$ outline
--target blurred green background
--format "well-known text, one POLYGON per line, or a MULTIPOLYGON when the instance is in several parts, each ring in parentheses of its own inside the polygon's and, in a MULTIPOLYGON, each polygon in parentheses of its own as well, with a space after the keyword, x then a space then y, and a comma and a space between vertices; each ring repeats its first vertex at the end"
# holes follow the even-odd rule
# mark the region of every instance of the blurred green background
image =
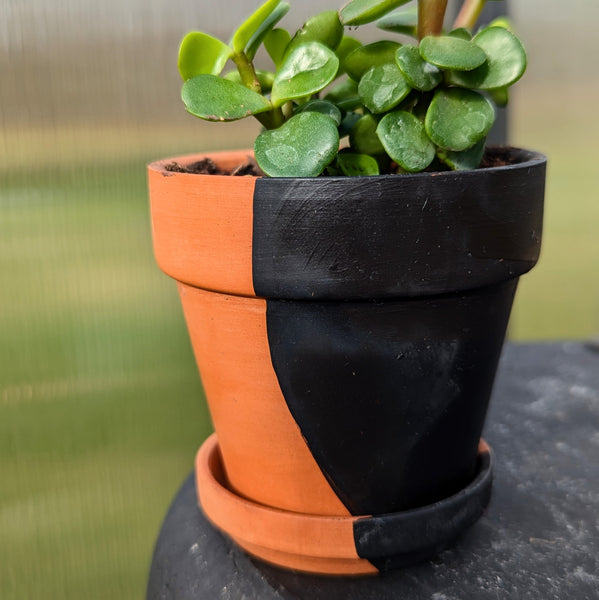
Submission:
MULTIPOLYGON (((210 428, 174 284, 157 270, 152 255, 144 166, 151 159, 203 150, 251 146, 255 124, 206 125, 186 114, 179 100, 180 83, 175 66, 179 39, 190 29, 206 29, 227 38, 233 25, 229 15, 250 13, 258 1, 109 0, 99 3, 88 0, 0 0, 0 415, 0 599, 142 599, 154 541, 167 506, 192 464, 193 455, 210 428)), ((537 269, 522 280, 509 330, 512 340, 583 339, 599 335, 599 249, 596 171, 599 89, 594 62, 599 52, 596 33, 599 5, 584 1, 531 0, 511 4, 512 17, 529 50, 529 72, 515 88, 510 109, 510 141, 550 155, 543 254, 537 269)), ((284 20, 288 28, 298 27, 314 10, 338 7, 334 2, 301 1, 284 20)))

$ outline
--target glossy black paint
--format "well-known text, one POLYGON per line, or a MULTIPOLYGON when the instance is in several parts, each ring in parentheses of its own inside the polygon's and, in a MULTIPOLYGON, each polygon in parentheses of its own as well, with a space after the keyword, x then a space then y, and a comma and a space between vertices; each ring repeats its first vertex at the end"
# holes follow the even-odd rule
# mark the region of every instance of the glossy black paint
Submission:
POLYGON ((538 259, 541 239, 546 158, 536 153, 512 149, 514 165, 463 172, 424 173, 400 176, 314 178, 310 179, 262 178, 256 181, 254 209, 253 260, 254 287, 257 295, 268 298, 305 299, 377 299, 448 293, 456 289, 470 289, 520 275, 532 268, 538 259))

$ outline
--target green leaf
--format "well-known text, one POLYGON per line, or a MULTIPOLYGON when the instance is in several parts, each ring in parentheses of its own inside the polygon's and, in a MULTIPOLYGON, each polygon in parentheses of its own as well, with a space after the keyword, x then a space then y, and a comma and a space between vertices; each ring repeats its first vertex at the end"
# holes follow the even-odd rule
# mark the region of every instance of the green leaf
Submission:
POLYGON ((291 39, 290 33, 283 29, 277 28, 268 32, 264 39, 264 45, 276 68, 278 69, 283 62, 285 51, 291 39))
POLYGON ((347 112, 343 118, 339 127, 338 128, 339 133, 339 137, 342 138, 348 135, 353 127, 356 123, 363 116, 359 113, 355 112, 347 112))
POLYGON ((238 83, 214 75, 207 74, 196 76, 186 81, 183 85, 181 96, 189 113, 203 119, 211 121, 231 121, 241 119, 254 114, 265 112, 272 109, 270 102, 263 96, 238 83))
POLYGON ((340 66, 337 76, 341 75, 344 71, 343 64, 347 56, 352 52, 358 48, 362 46, 362 43, 358 40, 349 36, 344 36, 341 41, 339 45, 335 51, 338 58, 340 62, 340 66))
POLYGON ((400 44, 390 41, 379 41, 359 47, 348 55, 343 63, 342 67, 353 80, 359 81, 362 77, 371 67, 394 62, 395 52, 399 48, 400 44))
POLYGON ((190 32, 184 38, 180 46, 178 58, 178 67, 181 77, 185 81, 197 75, 204 74, 218 75, 220 74, 232 52, 231 48, 219 40, 207 34, 200 32, 190 32))
POLYGON ((294 48, 286 57, 282 66, 276 75, 272 90, 271 101, 274 106, 282 106, 287 100, 309 96, 323 89, 335 78, 339 64, 338 59, 334 52, 319 42, 310 42, 294 48))
POLYGON ((453 170, 472 170, 478 168, 483 158, 486 138, 484 138, 476 143, 473 147, 461 152, 447 151, 440 149, 437 154, 440 160, 447 165, 453 170))
POLYGON ((450 37, 455 37, 466 41, 470 41, 472 39, 472 35, 470 31, 465 28, 462 27, 454 29, 447 34, 450 37))
POLYGON ((358 92, 358 83, 351 79, 347 79, 337 84, 325 95, 324 99, 337 105, 342 110, 349 111, 358 108, 361 104, 361 99, 358 92))
POLYGON ((486 136, 493 124, 495 116, 493 107, 489 100, 475 91, 457 88, 437 90, 426 114, 425 125, 429 137, 436 145, 447 150, 462 151, 470 148, 486 136))
POLYGON ((422 58, 417 47, 410 45, 404 45, 397 50, 395 58, 398 66, 400 70, 411 87, 420 91, 430 91, 442 82, 443 76, 440 70, 435 66, 429 63, 422 58))
POLYGON ((378 21, 377 20, 376 26, 382 30, 394 32, 400 34, 408 35, 417 38, 418 18, 418 12, 417 7, 412 7, 407 9, 401 9, 385 16, 378 21))
POLYGON ((475 70, 465 73, 452 73, 450 77, 451 83, 474 89, 492 89, 510 86, 516 82, 523 74, 527 65, 526 52, 520 40, 508 30, 502 27, 490 27, 482 30, 473 38, 473 42, 485 52, 488 58, 485 64, 475 70))
POLYGON ((501 16, 496 18, 490 22, 487 26, 487 28, 496 27, 502 27, 508 30, 513 33, 514 33, 513 23, 505 16, 501 16))
POLYGON ((263 4, 251 15, 244 21, 234 33, 231 41, 231 45, 235 53, 239 53, 244 52, 247 45, 252 37, 259 29, 281 2, 281 0, 268 0, 263 4))
POLYGON ((329 117, 317 112, 307 111, 294 116, 277 129, 265 131, 257 137, 254 147, 256 161, 262 170, 271 177, 311 177, 318 176, 337 155, 339 140, 336 123, 329 117))
POLYGON ((386 112, 394 107, 409 94, 411 89, 401 72, 395 63, 389 63, 373 67, 361 78, 358 87, 358 91, 363 103, 371 112, 376 114, 386 112))
POLYGON ((339 18, 337 11, 325 11, 309 19, 303 26, 292 38, 287 50, 289 52, 298 46, 305 43, 314 41, 319 42, 332 50, 336 50, 343 37, 344 30, 339 18))
POLYGON ((419 119, 410 113, 403 111, 395 111, 386 115, 380 122, 377 129, 377 133, 388 155, 407 172, 417 172, 426 169, 435 158, 436 150, 434 145, 428 137, 423 124, 419 119))
POLYGON ((289 10, 290 4, 286 2, 281 2, 269 16, 263 21, 247 43, 245 48, 245 52, 249 60, 253 60, 256 53, 261 44, 267 35, 289 10))
POLYGON ((376 132, 378 121, 373 115, 368 114, 361 117, 354 125, 351 129, 349 135, 349 139, 351 148, 358 153, 371 155, 384 154, 385 150, 376 132))
POLYGON ((319 99, 313 99, 300 106, 297 112, 299 113, 308 111, 319 112, 331 118, 338 126, 341 124, 342 118, 341 110, 334 104, 328 101, 319 99))
POLYGON ((355 26, 370 23, 385 15, 394 9, 410 1, 411 0, 352 0, 340 10, 340 17, 343 24, 347 26, 355 26))
MULTIPOLYGON (((256 76, 261 87, 263 93, 267 93, 272 87, 274 80, 274 73, 258 69, 256 71, 256 76)), ((233 81, 237 83, 242 84, 241 76, 238 70, 231 70, 221 76, 230 81, 233 81)))
POLYGON ((337 156, 336 166, 339 168, 343 175, 350 176, 374 176, 379 174, 379 167, 377 161, 371 156, 364 154, 360 154, 348 152, 342 152, 337 156))
POLYGON ((506 107, 509 101, 509 89, 507 86, 505 87, 488 90, 489 95, 495 104, 499 107, 506 107))
POLYGON ((461 71, 470 71, 483 64, 487 60, 487 56, 483 50, 471 41, 464 40, 457 37, 447 36, 428 36, 421 40, 419 48, 422 58, 440 68, 461 71))

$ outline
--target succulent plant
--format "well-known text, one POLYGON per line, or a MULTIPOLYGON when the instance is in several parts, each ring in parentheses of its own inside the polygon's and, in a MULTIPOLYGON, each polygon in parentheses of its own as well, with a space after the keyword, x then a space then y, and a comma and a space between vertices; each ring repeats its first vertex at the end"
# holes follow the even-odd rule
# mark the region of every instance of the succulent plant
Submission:
POLYGON ((509 87, 523 75, 527 63, 525 49, 504 18, 473 32, 485 0, 465 0, 451 29, 444 30, 446 0, 352 0, 338 11, 328 10, 313 16, 294 35, 277 26, 291 5, 281 0, 267 0, 237 28, 228 44, 204 32, 189 32, 181 43, 178 65, 183 81, 182 98, 189 113, 210 121, 231 121, 253 116, 264 126, 254 143, 256 162, 267 176, 369 175, 449 169, 460 170, 477 168, 482 160, 486 137, 495 120, 495 105, 506 105, 509 87), (345 32, 370 23, 391 34, 393 38, 364 44, 345 32), (273 66, 268 71, 255 68, 254 60, 260 45, 265 47, 273 66), (223 72, 230 60, 236 68, 223 72))

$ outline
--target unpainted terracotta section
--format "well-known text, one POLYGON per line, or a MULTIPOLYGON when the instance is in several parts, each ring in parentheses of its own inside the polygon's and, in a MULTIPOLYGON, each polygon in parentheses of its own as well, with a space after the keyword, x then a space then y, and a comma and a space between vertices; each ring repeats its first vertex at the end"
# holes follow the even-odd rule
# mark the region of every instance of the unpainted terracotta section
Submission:
POLYGON ((291 554, 281 552, 254 546, 243 541, 235 540, 240 547, 257 557, 276 566, 309 573, 327 575, 355 576, 372 575, 378 574, 379 570, 368 561, 364 559, 344 559, 324 558, 291 554))
POLYGON ((241 546, 249 552, 267 561, 299 570, 333 574, 356 574, 377 573, 376 569, 367 561, 358 557, 355 548, 353 533, 353 517, 329 517, 289 512, 260 505, 240 497, 228 490, 217 440, 215 433, 204 444, 196 457, 196 480, 199 499, 204 512, 213 523, 224 530, 241 546))
POLYGON ((192 343, 220 445, 229 485, 236 493, 262 504, 298 512, 345 516, 349 513, 332 489, 319 468, 289 411, 272 365, 266 330, 266 300, 213 293, 179 283, 179 290, 192 343))
MULTIPOLYGON (((198 287, 223 291, 234 294, 255 295, 252 280, 252 241, 253 197, 256 178, 251 176, 202 175, 166 171, 166 165, 176 160, 182 164, 190 164, 205 157, 199 155, 153 162, 148 168, 153 237, 155 257, 160 268, 173 278, 198 287)), ((211 155, 223 168, 244 162, 247 158, 247 152, 235 152, 219 155, 211 155)))

